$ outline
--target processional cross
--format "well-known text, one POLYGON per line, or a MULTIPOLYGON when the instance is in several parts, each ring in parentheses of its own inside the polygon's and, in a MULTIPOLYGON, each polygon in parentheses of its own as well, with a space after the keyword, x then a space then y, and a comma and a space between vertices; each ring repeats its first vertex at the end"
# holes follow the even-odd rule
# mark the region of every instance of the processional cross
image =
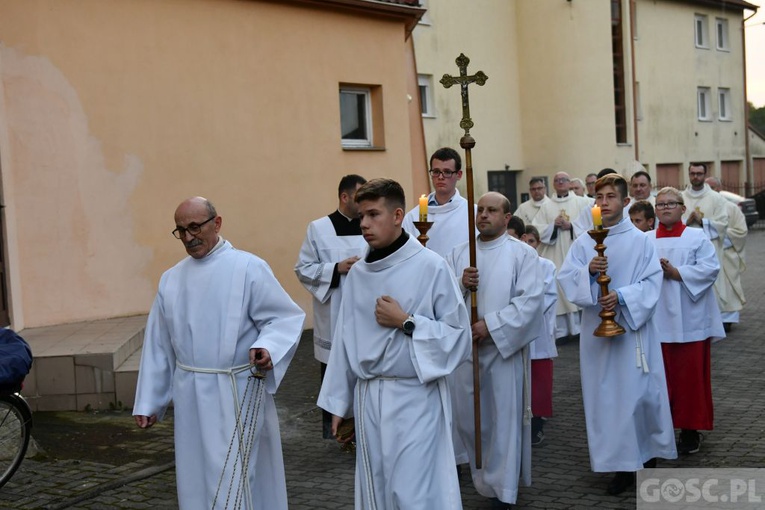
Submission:
MULTIPOLYGON (((474 75, 467 75, 467 69, 470 59, 461 53, 455 61, 461 73, 457 78, 445 73, 440 82, 446 89, 454 85, 460 84, 463 115, 459 125, 465 132, 460 141, 460 145, 465 151, 466 155, 465 159, 468 212, 469 251, 470 267, 476 267, 475 215, 472 164, 472 149, 475 145, 475 140, 468 131, 475 125, 470 116, 468 86, 472 83, 482 86, 487 82, 488 76, 480 70, 474 75)), ((475 455, 477 470, 482 468, 480 402, 480 387, 478 345, 473 342, 472 348, 474 400, 475 455)), ((477 297, 475 289, 471 289, 471 324, 478 322, 477 297)))

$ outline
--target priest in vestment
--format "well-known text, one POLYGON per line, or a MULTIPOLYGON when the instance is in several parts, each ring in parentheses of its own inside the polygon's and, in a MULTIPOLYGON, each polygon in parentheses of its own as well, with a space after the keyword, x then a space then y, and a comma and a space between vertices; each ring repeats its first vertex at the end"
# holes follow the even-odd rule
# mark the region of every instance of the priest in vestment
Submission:
POLYGON ((268 510, 288 508, 278 419, 273 397, 297 348, 305 315, 282 288, 265 262, 252 254, 237 250, 219 235, 222 220, 210 202, 200 196, 182 202, 175 212, 176 229, 172 233, 182 241, 189 256, 162 275, 146 328, 133 413, 139 427, 146 428, 162 419, 170 402, 174 402, 175 447, 179 508, 224 508, 227 497, 240 499, 243 508, 268 510), (248 411, 260 404, 256 420, 240 421, 240 411, 248 411), (248 440, 242 449, 232 439, 241 427, 248 440), (267 376, 259 383, 248 378, 256 367, 267 376), (266 384, 260 398, 256 392, 257 384, 266 384), (242 476, 242 465, 246 465, 247 477, 242 476))
MULTIPOLYGON (((746 270, 745 257, 745 246, 748 229, 745 216, 737 205, 725 199, 728 216, 728 224, 723 242, 722 260, 720 260, 721 268, 724 278, 719 278, 715 288, 723 322, 727 332, 730 328, 731 324, 739 322, 739 313, 746 301, 741 280, 742 273, 746 270)), ((715 192, 721 191, 721 182, 715 177, 707 177, 706 182, 715 192)))
MULTIPOLYGON (((447 256, 456 245, 469 238, 468 211, 468 201, 460 195, 456 185, 462 176, 461 158, 458 152, 451 148, 445 147, 434 152, 430 160, 430 173, 434 191, 428 195, 428 221, 434 222, 427 234, 429 238, 427 248, 437 253, 443 257, 447 256)), ((406 214, 403 225, 404 230, 416 239, 419 233, 413 223, 419 220, 419 206, 416 206, 406 214)))
POLYGON ((667 187, 660 190, 656 198, 659 226, 647 234, 656 247, 664 275, 660 300, 655 315, 656 322, 661 325, 660 334, 674 428, 681 429, 678 454, 698 453, 702 438, 697 430, 713 430, 713 407, 711 377, 711 341, 725 337, 723 326, 713 288, 720 266, 713 246, 701 230, 686 227, 680 220, 685 210, 681 193, 674 188, 667 187))
POLYGON ((544 285, 536 252, 524 243, 508 236, 505 231, 511 214, 509 200, 499 193, 489 192, 478 199, 476 225, 480 233, 476 243, 476 267, 470 267, 468 242, 457 246, 447 260, 458 281, 467 306, 471 301, 470 289, 477 289, 478 321, 471 325, 473 342, 478 344, 481 387, 482 469, 475 468, 475 435, 473 415, 473 363, 469 359, 457 369, 452 377, 455 407, 453 414, 455 425, 468 451, 474 486, 480 494, 507 504, 515 504, 520 478, 527 485, 531 484, 530 423, 531 418, 529 344, 542 335, 545 327, 541 320, 544 301, 544 285))
MULTIPOLYGON (((338 187, 338 209, 331 214, 313 221, 309 224, 295 268, 295 272, 300 282, 312 296, 314 356, 320 363, 320 374, 323 379, 331 347, 331 337, 339 310, 342 297, 342 285, 350 268, 364 253, 366 244, 361 234, 357 208, 354 198, 356 190, 367 181, 359 175, 351 174, 343 177, 338 187)), ((323 415, 323 438, 331 438, 331 415, 324 410, 323 415)))
MULTIPOLYGON (((718 193, 713 190, 705 181, 707 177, 707 169, 704 163, 692 163, 689 167, 689 184, 682 193, 686 209, 682 219, 686 226, 702 229, 715 247, 718 259, 722 265, 723 258, 724 242, 729 221, 726 200, 718 193)), ((715 284, 715 290, 721 310, 722 306, 720 300, 720 289, 724 287, 724 271, 718 274, 715 284)))
POLYGON ((546 203, 550 200, 546 195, 547 189, 543 178, 539 177, 532 177, 529 182, 529 189, 530 199, 520 204, 513 214, 514 217, 519 217, 523 220, 525 224, 530 225, 542 207, 546 203))
POLYGON ((373 179, 360 188, 356 194, 363 235, 370 247, 365 257, 354 264, 347 278, 326 374, 317 405, 333 414, 333 432, 348 418, 354 416, 357 446, 356 458, 355 507, 359 510, 371 509, 390 510, 400 508, 430 510, 436 508, 449 510, 462 508, 452 442, 452 415, 449 392, 445 378, 468 358, 471 346, 469 317, 455 280, 445 260, 402 230, 405 202, 404 192, 399 184, 389 179, 373 179))
POLYGON ((580 236, 571 248, 558 274, 558 281, 568 298, 582 308, 582 332, 579 346, 582 389, 591 465, 594 472, 616 472, 608 487, 609 494, 619 494, 634 484, 636 471, 645 467, 654 467, 657 457, 672 459, 677 457, 662 356, 657 327, 653 317, 661 293, 662 271, 654 246, 645 234, 634 227, 628 218, 623 217, 623 210, 627 202, 627 184, 625 179, 616 173, 599 178, 596 184, 596 203, 601 209, 604 227, 608 228, 605 256, 600 257, 594 249, 595 241, 589 236, 580 236), (627 330, 624 334, 609 338, 595 337, 593 333, 602 320, 598 315, 601 309, 616 311, 615 320, 627 330), (612 278, 607 296, 600 296, 600 287, 596 280, 602 270, 612 278))
MULTIPOLYGON (((574 229, 573 222, 579 217, 582 212, 590 210, 590 199, 578 196, 568 190, 570 178, 565 172, 558 172, 554 178, 555 192, 546 204, 542 206, 532 223, 538 230, 541 236, 541 247, 539 251, 541 256, 551 260, 559 270, 569 250, 575 239, 583 234, 574 229)), ((580 328, 580 316, 579 307, 567 298, 559 286, 556 316, 556 340, 579 334, 580 328)))

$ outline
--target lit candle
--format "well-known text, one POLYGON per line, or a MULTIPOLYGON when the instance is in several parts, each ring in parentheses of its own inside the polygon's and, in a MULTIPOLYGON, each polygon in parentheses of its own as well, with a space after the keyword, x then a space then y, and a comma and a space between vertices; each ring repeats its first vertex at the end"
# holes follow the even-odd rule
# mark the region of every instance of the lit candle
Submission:
POLYGON ((592 209, 593 224, 596 229, 598 229, 602 228, 602 219, 601 210, 599 206, 595 205, 592 209))
POLYGON ((423 194, 419 199, 419 214, 420 220, 418 221, 424 222, 428 222, 428 200, 427 196, 423 194))

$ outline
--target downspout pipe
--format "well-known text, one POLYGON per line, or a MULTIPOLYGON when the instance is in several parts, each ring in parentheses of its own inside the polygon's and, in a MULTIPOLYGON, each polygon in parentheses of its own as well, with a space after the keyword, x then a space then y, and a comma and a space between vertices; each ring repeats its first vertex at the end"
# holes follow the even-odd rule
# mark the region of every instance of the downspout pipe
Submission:
POLYGON ((747 92, 747 69, 746 58, 745 23, 757 14, 756 9, 751 15, 745 18, 742 17, 741 30, 742 43, 743 77, 744 122, 745 144, 745 157, 746 187, 745 196, 751 196, 754 194, 754 179, 749 138, 749 108, 747 92))

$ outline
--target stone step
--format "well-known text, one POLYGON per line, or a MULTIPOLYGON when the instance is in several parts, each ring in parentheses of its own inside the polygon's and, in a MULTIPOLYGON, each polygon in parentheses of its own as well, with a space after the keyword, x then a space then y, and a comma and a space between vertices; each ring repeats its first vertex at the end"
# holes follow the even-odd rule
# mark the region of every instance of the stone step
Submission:
POLYGON ((119 406, 116 379, 117 369, 125 364, 142 345, 147 316, 134 316, 25 329, 19 333, 30 345, 35 358, 32 369, 25 381, 23 393, 33 410, 46 411, 98 409, 109 409, 119 406))
POLYGON ((115 371, 115 390, 117 405, 121 407, 129 408, 133 408, 138 372, 142 350, 141 346, 119 366, 115 371))

